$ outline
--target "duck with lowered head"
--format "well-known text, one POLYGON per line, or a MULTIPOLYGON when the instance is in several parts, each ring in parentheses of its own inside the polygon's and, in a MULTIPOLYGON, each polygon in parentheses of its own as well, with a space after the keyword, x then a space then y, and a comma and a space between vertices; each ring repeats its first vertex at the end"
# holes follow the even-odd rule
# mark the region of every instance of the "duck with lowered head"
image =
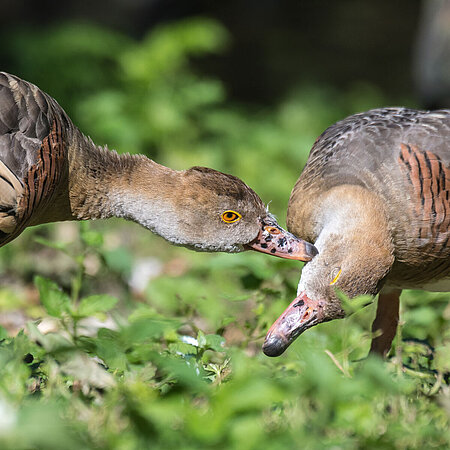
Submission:
POLYGON ((351 116, 331 126, 316 140, 304 169, 291 194, 287 215, 288 229, 302 238, 314 243, 320 253, 303 268, 298 288, 297 296, 269 330, 262 348, 267 356, 279 356, 303 332, 314 325, 345 316, 337 291, 341 291, 350 298, 365 294, 379 295, 376 315, 372 328, 375 333, 370 351, 384 356, 389 352, 399 319, 399 299, 402 289, 417 289, 450 293, 450 110, 422 111, 400 108, 382 108, 351 116))

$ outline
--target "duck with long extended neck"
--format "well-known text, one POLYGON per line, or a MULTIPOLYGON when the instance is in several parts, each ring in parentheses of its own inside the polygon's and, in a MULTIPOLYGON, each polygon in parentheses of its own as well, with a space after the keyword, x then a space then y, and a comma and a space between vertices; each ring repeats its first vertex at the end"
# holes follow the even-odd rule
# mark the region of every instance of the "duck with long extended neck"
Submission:
POLYGON ((250 249, 286 258, 308 261, 318 253, 314 246, 297 238, 280 227, 256 193, 238 178, 208 168, 196 167, 182 171, 176 171, 158 164, 142 155, 122 155, 97 146, 77 129, 57 102, 34 85, 7 73, 0 73, 0 247, 14 239, 28 226, 57 221, 97 219, 120 217, 137 222, 172 243, 201 251, 239 252, 250 249))
POLYGON ((450 292, 450 110, 443 110, 431 112, 399 108, 384 108, 350 116, 327 129, 315 142, 306 165, 291 194, 287 215, 288 230, 316 245, 319 255, 304 266, 298 288, 297 296, 269 330, 262 349, 268 356, 279 356, 305 330, 322 322, 345 316, 337 291, 351 298, 364 294, 379 295, 376 315, 372 328, 374 335, 370 351, 385 356, 388 352, 395 334, 399 318, 399 298, 402 289, 415 289, 450 292))

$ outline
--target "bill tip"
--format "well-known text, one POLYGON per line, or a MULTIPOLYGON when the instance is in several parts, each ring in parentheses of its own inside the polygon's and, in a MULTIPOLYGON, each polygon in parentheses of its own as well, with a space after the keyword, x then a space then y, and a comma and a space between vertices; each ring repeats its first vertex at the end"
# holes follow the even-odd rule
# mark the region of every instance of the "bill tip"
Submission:
POLYGON ((306 251, 308 255, 312 258, 318 255, 319 253, 318 249, 312 244, 307 242, 306 243, 306 251))
POLYGON ((271 357, 275 357, 279 356, 284 352, 287 347, 284 342, 280 339, 273 336, 268 336, 265 341, 262 347, 262 349, 265 355, 271 357))

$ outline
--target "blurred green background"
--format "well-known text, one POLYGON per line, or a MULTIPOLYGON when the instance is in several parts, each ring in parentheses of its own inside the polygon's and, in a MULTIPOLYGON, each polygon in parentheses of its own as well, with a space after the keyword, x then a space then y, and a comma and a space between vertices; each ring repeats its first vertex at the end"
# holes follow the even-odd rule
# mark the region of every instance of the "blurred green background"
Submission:
MULTIPOLYGON (((302 264, 253 254, 199 254, 171 246, 135 224, 113 220, 88 224, 63 223, 31 228, 0 251, 0 445, 7 449, 110 448, 114 449, 173 448, 300 449, 395 448, 449 448, 450 389, 450 345, 448 293, 403 292, 400 331, 388 362, 365 358, 369 347, 373 304, 340 321, 331 322, 309 330, 281 358, 271 359, 262 355, 261 346, 266 330, 294 297, 302 264)), ((200 164, 239 176, 255 190, 284 224, 288 197, 316 137, 328 126, 347 115, 380 106, 445 107, 449 97, 448 2, 380 1, 305 2, 268 0, 257 2, 157 1, 61 2, 2 1, 6 13, 0 19, 0 69, 19 75, 54 96, 79 128, 97 143, 122 152, 142 153, 177 170, 200 164)))

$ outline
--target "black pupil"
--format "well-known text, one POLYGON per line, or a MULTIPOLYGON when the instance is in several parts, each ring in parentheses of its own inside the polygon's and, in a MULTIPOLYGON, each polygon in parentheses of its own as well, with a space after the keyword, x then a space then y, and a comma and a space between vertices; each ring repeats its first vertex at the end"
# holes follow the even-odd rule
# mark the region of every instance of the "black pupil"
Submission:
POLYGON ((227 213, 226 214, 226 219, 231 220, 235 218, 235 214, 233 213, 229 212, 227 213))

